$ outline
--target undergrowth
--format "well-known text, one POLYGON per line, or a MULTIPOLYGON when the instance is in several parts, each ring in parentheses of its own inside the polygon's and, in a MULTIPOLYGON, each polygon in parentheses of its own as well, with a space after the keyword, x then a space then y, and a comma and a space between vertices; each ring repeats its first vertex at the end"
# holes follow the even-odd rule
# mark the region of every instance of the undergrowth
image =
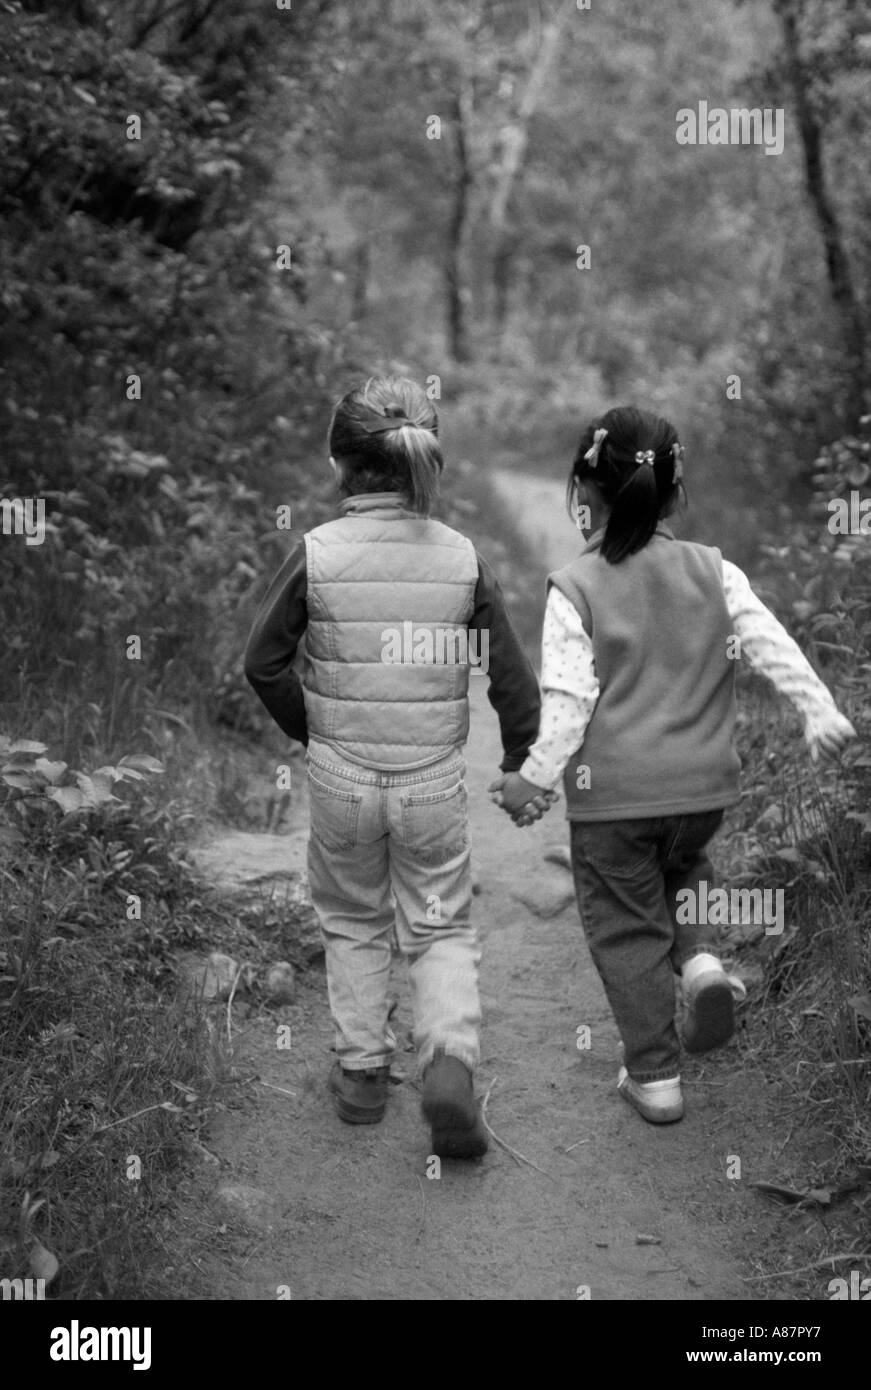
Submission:
POLYGON ((171 962, 179 947, 201 939, 208 930, 208 906, 199 899, 180 854, 180 816, 148 787, 159 766, 150 758, 127 760, 130 781, 113 768, 70 774, 63 763, 46 759, 40 743, 7 741, 2 767, 6 801, 0 808, 0 836, 5 855, 0 880, 0 1278, 46 1278, 48 1296, 87 1299, 160 1297, 163 1232, 170 1230, 172 1190, 187 1148, 219 1094, 227 1062, 197 998, 175 989, 171 962))

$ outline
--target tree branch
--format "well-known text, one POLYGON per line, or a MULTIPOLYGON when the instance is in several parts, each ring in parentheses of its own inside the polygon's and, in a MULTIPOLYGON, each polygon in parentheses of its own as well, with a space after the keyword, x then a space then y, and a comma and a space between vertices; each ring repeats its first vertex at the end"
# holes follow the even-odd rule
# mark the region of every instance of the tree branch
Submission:
POLYGON ((454 97, 452 114, 455 138, 456 172, 453 187, 453 202, 449 220, 445 276, 449 341, 451 353, 455 361, 462 362, 468 359, 462 279, 462 247, 468 211, 468 196, 473 180, 470 161, 469 136, 471 94, 465 79, 460 79, 462 84, 454 97))
POLYGON ((498 238, 505 226, 508 204, 513 186, 524 160, 528 143, 529 124, 538 105, 556 55, 563 29, 575 6, 574 0, 564 0, 555 17, 544 25, 538 50, 514 121, 503 129, 503 155, 490 208, 490 222, 498 238))

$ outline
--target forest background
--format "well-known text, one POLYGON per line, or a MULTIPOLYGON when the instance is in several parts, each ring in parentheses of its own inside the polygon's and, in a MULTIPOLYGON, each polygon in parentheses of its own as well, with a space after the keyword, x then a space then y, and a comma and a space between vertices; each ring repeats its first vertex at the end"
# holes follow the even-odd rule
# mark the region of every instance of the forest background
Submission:
MULTIPOLYGON (((563 480, 583 423, 607 405, 631 400, 672 417, 685 443, 689 505, 680 527, 746 566, 863 733, 867 733, 871 575, 868 535, 832 533, 830 503, 860 494, 870 476, 871 26, 858 0, 688 0, 529 4, 514 0, 292 0, 13 0, 0 6, 0 263, 0 499, 45 499, 45 543, 0 535, 3 648, 0 682, 0 1005, 3 1011, 3 1219, 9 1242, 58 1254, 70 1295, 135 1289, 143 1219, 162 1210, 168 1189, 157 1176, 133 1208, 114 1177, 120 1150, 107 1118, 146 1105, 168 1080, 200 1090, 213 1062, 196 1010, 169 1010, 163 989, 178 950, 215 939, 214 910, 190 886, 184 838, 204 816, 275 828, 274 802, 245 776, 252 740, 282 748, 243 681, 240 657, 255 606, 293 536, 333 514, 324 438, 331 403, 348 385, 375 370, 408 371, 436 392, 448 465, 442 511, 490 556, 533 654, 543 606, 544 565, 491 481, 498 471, 563 480), (675 113, 702 100, 716 107, 783 108, 787 125, 782 155, 751 146, 678 146, 675 113), (276 521, 291 507, 291 537, 276 521)), ((763 701, 766 723, 744 729, 747 858, 767 882, 787 885, 797 932, 771 966, 768 997, 814 984, 817 1019, 804 1035, 837 1095, 838 1162, 853 1173, 869 1162, 867 1058, 870 1008, 868 760, 859 747, 824 814, 788 836, 819 790, 787 755, 796 727, 763 701)), ((158 1105, 140 1122, 168 1182, 181 1151, 175 1111, 158 1105)))

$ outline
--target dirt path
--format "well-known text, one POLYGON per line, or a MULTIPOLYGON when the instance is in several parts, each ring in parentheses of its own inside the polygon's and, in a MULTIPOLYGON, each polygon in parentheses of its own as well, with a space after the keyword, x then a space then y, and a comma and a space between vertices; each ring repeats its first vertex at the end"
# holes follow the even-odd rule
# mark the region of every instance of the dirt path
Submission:
MULTIPOLYGON (((475 906, 485 948, 481 979, 485 1016, 479 1090, 493 1085, 487 1115, 496 1133, 538 1167, 517 1162, 497 1144, 480 1164, 443 1163, 440 1179, 427 1179, 428 1133, 421 1120, 411 1052, 396 1058, 407 1079, 392 1089, 387 1117, 381 1126, 354 1129, 337 1120, 325 1091, 332 1036, 321 969, 308 971, 296 1004, 253 1017, 234 1038, 237 1068, 259 1078, 240 1108, 221 1117, 206 1141, 222 1163, 212 1185, 239 1184, 244 1190, 211 1201, 213 1239, 199 1242, 198 1266, 214 1298, 274 1300, 281 1285, 301 1299, 575 1299, 585 1285, 594 1299, 737 1299, 749 1296, 735 1260, 726 1253, 732 1183, 726 1181, 726 1154, 748 1153, 756 1115, 734 1118, 738 1095, 746 1101, 747 1077, 735 1073, 734 1045, 704 1069, 695 1064, 687 1070, 688 1115, 681 1125, 656 1130, 644 1124, 615 1093, 617 1034, 580 930, 566 869, 542 860, 546 848, 566 842, 561 806, 531 830, 517 830, 489 801, 485 790, 499 759, 498 728, 481 682, 475 680, 468 760, 475 871, 482 887, 475 906), (275 1045, 279 1022, 292 1028, 290 1051, 275 1045), (578 1026, 591 1028, 591 1050, 577 1050, 578 1026)), ((276 851, 280 862, 298 861, 300 838, 261 837, 262 868, 276 851)), ((411 1021, 400 969, 397 1037, 407 1044, 411 1021)))
MULTIPOLYGON (((271 1300, 280 1295, 314 1300, 521 1299, 699 1300, 778 1296, 777 1286, 745 1283, 750 1251, 764 1241, 754 1196, 728 1175, 738 1155, 744 1178, 764 1174, 779 1142, 765 1081, 736 1042, 705 1062, 688 1058, 684 1070, 687 1116, 681 1125, 650 1128, 616 1095, 617 1033, 582 935, 567 870, 543 859, 547 850, 567 843, 562 803, 534 828, 520 831, 490 803, 486 790, 501 757, 497 723, 481 680, 472 680, 472 733, 467 749, 478 924, 482 937, 483 1051, 477 1089, 490 1092, 488 1119, 498 1136, 530 1162, 519 1162, 497 1143, 479 1164, 442 1163, 440 1177, 428 1178, 429 1137, 419 1113, 404 970, 396 969, 398 1068, 406 1078, 392 1088, 387 1116, 380 1126, 352 1128, 338 1121, 325 1090, 332 1036, 322 967, 305 972, 295 1004, 238 1017, 233 1056, 238 1075, 251 1079, 236 1107, 218 1118, 206 1139, 217 1160, 204 1173, 189 1241, 205 1298, 271 1300), (290 1024, 291 1049, 277 1047, 277 1028, 290 1024), (577 1029, 590 1028, 590 1050, 579 1050, 577 1029)), ((548 566, 564 562, 577 549, 558 485, 514 473, 503 480, 503 494, 526 520, 548 566)), ((211 862, 233 877, 303 866, 306 808, 295 804, 291 836, 228 836, 211 840, 211 862)))
POLYGON ((535 552, 540 558, 545 569, 549 571, 566 563, 579 551, 581 538, 573 528, 566 511, 564 485, 547 478, 513 470, 492 472, 491 479, 497 493, 522 526, 535 552))

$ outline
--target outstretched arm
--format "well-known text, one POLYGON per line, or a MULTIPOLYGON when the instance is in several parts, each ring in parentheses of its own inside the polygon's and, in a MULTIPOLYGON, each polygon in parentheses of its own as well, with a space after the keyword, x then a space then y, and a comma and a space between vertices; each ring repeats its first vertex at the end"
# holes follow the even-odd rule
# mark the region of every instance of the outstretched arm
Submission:
POLYGON ((854 727, 838 710, 830 691, 816 674, 797 644, 778 620, 753 591, 745 574, 733 563, 723 560, 724 593, 735 635, 739 638, 742 653, 756 672, 766 677, 797 711, 803 720, 805 736, 812 760, 817 761, 820 756, 836 757, 850 739, 856 736, 854 727))

